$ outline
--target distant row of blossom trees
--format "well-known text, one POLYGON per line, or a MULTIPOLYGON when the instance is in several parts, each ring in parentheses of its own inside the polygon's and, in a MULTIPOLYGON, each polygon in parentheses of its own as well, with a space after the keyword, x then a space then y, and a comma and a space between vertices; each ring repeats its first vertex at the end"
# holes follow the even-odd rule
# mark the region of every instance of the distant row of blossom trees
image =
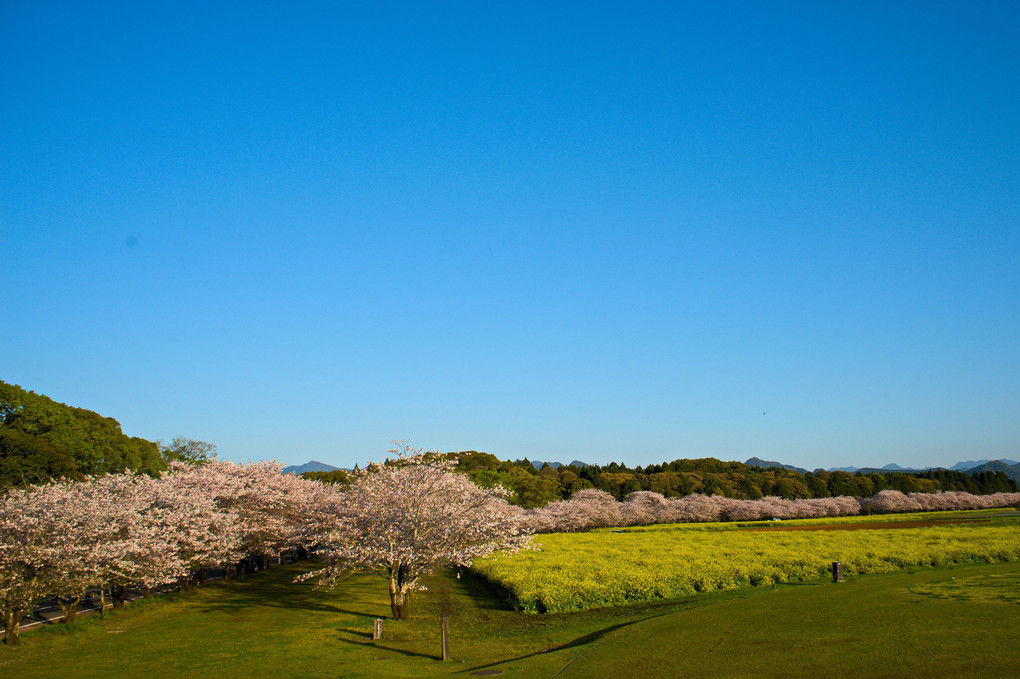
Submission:
POLYGON ((966 492, 914 493, 907 494, 894 490, 884 490, 870 498, 838 497, 790 500, 779 497, 766 497, 756 500, 743 500, 713 495, 692 494, 681 498, 668 498, 655 492, 643 491, 632 493, 622 502, 617 502, 611 494, 596 489, 586 489, 576 493, 568 500, 550 503, 537 509, 527 510, 529 523, 536 532, 577 532, 602 527, 644 525, 664 523, 769 520, 850 516, 872 513, 900 513, 922 511, 980 509, 1015 506, 1020 504, 1020 493, 998 493, 987 495, 974 495, 966 492))

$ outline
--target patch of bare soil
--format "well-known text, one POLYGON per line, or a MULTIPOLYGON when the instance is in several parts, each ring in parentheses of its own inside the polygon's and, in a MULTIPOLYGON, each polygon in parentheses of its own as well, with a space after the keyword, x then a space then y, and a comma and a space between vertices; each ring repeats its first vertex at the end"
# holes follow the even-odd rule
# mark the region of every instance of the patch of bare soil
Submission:
POLYGON ((899 522, 856 523, 844 524, 829 524, 794 526, 779 526, 763 528, 740 529, 751 532, 796 531, 844 530, 889 529, 912 528, 965 523, 988 523, 987 519, 956 519, 952 520, 907 521, 899 522))

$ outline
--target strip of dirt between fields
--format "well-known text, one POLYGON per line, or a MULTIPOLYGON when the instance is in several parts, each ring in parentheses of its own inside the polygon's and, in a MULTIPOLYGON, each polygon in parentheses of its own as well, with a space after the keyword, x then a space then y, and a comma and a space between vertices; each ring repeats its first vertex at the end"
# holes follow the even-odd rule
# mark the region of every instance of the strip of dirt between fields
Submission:
POLYGON ((753 532, 799 531, 842 530, 890 529, 899 529, 925 527, 955 524, 972 523, 990 523, 989 519, 958 519, 952 520, 910 521, 842 524, 826 524, 799 526, 780 526, 761 528, 737 529, 742 531, 753 532))

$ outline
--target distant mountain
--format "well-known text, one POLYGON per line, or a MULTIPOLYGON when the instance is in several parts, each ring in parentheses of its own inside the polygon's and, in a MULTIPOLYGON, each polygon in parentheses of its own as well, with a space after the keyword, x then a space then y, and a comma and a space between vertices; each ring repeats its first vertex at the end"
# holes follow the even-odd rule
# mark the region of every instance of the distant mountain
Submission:
POLYGON ((872 473, 915 473, 927 471, 938 468, 927 467, 922 469, 918 468, 905 468, 895 464, 891 464, 880 468, 858 468, 855 473, 867 474, 872 473))
POLYGON ((987 460, 966 461, 962 461, 948 468, 951 470, 958 471, 965 471, 991 462, 991 460, 987 460))
POLYGON ((826 471, 832 472, 837 471, 842 471, 852 473, 858 472, 859 468, 851 466, 846 467, 836 467, 830 468, 826 471))
POLYGON ((787 470, 795 471, 802 474, 807 473, 806 469, 784 464, 776 461, 763 460, 753 456, 744 463, 750 466, 755 466, 765 468, 780 468, 787 470))
POLYGON ((584 467, 590 466, 589 464, 578 460, 574 460, 568 465, 564 465, 563 463, 551 461, 547 462, 539 460, 535 460, 530 463, 537 469, 541 469, 544 464, 547 464, 554 469, 558 469, 565 466, 584 467))
POLYGON ((1020 464, 1008 465, 1005 460, 994 460, 965 470, 967 473, 972 475, 986 471, 996 472, 1000 471, 1004 473, 1010 478, 1020 483, 1020 464))
POLYGON ((540 469, 546 464, 555 469, 558 469, 562 464, 558 462, 547 462, 539 460, 530 461, 535 468, 536 469, 540 469))
POLYGON ((285 473, 299 475, 306 472, 327 472, 336 470, 339 468, 317 461, 312 460, 302 465, 292 465, 283 468, 282 472, 285 473))
POLYGON ((961 461, 949 468, 949 469, 959 471, 969 471, 975 468, 994 462, 1002 463, 1007 466, 1015 466, 1020 463, 1014 460, 1005 459, 993 460, 989 460, 968 461, 961 461))
MULTIPOLYGON (((948 469, 972 474, 982 471, 1003 471, 1009 475, 1014 472, 1009 471, 1018 465, 1013 460, 986 460, 984 461, 976 461, 960 462, 948 469)), ((915 473, 941 469, 943 467, 905 468, 893 463, 880 468, 860 468, 854 471, 862 474, 891 472, 906 473, 915 473)))

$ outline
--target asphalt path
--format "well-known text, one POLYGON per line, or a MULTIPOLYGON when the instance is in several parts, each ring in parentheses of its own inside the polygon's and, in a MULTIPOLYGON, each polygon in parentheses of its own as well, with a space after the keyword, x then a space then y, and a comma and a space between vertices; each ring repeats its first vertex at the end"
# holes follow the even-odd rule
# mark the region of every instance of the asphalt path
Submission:
MULTIPOLYGON (((51 597, 39 602, 30 615, 25 615, 21 621, 20 632, 50 624, 58 624, 65 618, 64 614, 55 597, 51 597)), ((79 602, 78 615, 90 614, 100 610, 100 598, 99 589, 88 591, 85 597, 79 602)), ((126 604, 146 597, 142 587, 129 587, 125 599, 126 604)), ((209 568, 207 572, 206 582, 223 579, 223 570, 219 568, 209 568)), ((152 589, 152 593, 165 593, 171 591, 175 587, 169 586, 152 589)), ((108 595, 104 604, 108 611, 112 607, 112 603, 108 595)), ((6 636, 6 630, 0 621, 0 639, 6 636)))

